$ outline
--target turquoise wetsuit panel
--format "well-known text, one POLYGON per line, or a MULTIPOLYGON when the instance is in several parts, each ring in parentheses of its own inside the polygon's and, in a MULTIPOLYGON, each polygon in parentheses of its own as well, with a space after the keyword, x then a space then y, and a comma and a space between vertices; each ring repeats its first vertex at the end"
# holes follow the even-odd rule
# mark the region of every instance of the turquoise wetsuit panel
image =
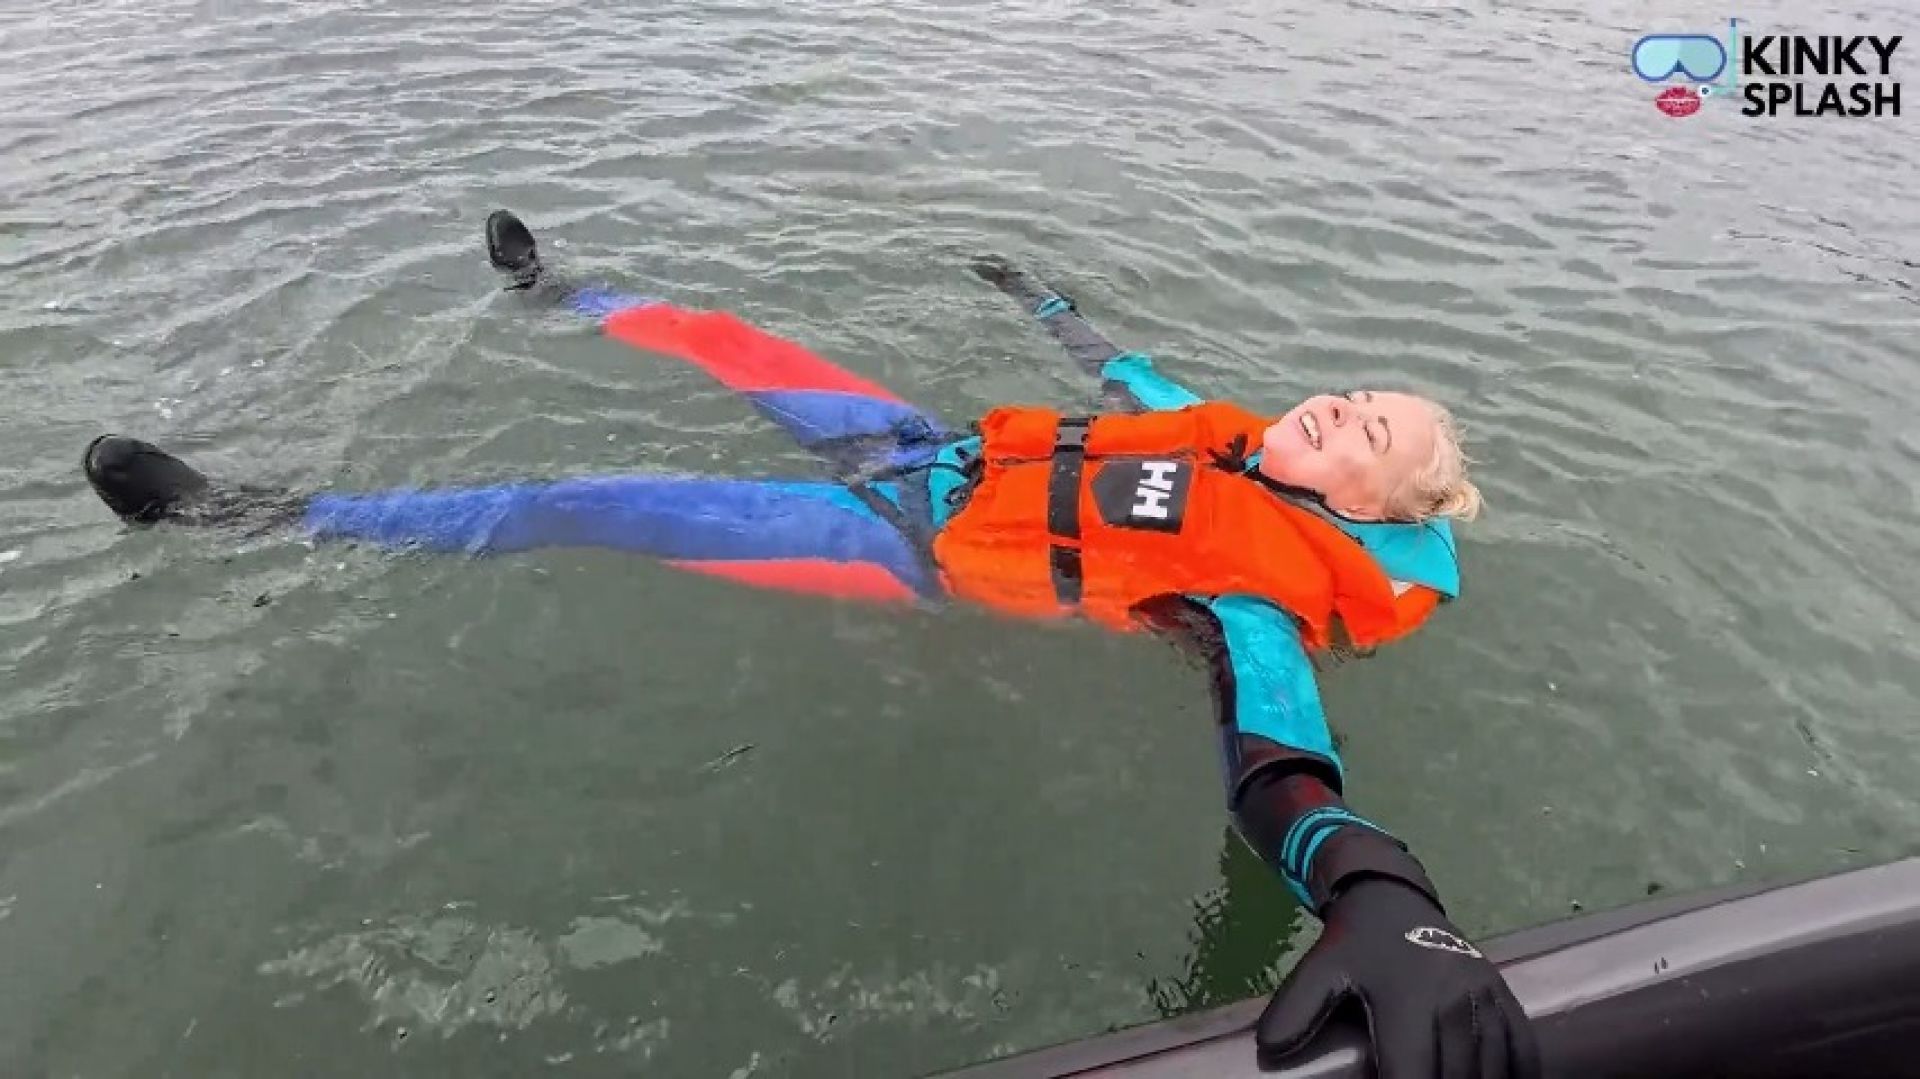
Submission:
POLYGON ((1151 411, 1173 410, 1200 403, 1202 398, 1158 372, 1149 356, 1137 352, 1126 352, 1107 360, 1101 370, 1102 378, 1125 388, 1143 409, 1151 411))
POLYGON ((1232 669, 1234 688, 1234 723, 1239 733, 1266 738, 1280 745, 1321 756, 1338 768, 1342 768, 1326 718, 1313 669, 1293 618, 1276 605, 1252 596, 1232 595, 1212 598, 1192 597, 1212 611, 1221 626, 1232 669))
POLYGON ((933 465, 925 470, 931 522, 935 532, 944 527, 954 512, 954 507, 950 501, 955 491, 965 483, 967 478, 963 470, 966 463, 977 460, 981 451, 982 439, 977 436, 945 444, 936 452, 933 465))
POLYGON ((1450 600, 1460 596, 1461 582, 1456 545, 1449 520, 1441 518, 1418 523, 1337 521, 1339 527, 1362 544, 1391 578, 1428 586, 1450 600))
MULTIPOLYGON (((1327 519, 1362 545, 1390 578, 1422 585, 1433 589, 1449 600, 1458 598, 1462 589, 1456 542, 1449 519, 1439 518, 1418 523, 1357 521, 1329 514, 1327 519)), ((1265 451, 1261 449, 1248 457, 1246 469, 1249 474, 1257 470, 1265 451)))

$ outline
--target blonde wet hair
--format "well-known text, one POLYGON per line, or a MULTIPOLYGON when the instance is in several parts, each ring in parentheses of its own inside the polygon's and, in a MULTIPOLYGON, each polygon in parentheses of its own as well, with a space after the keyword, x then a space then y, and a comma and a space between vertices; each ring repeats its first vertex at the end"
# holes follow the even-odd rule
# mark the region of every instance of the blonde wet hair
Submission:
POLYGON ((1447 409, 1429 400, 1435 423, 1435 443, 1432 458, 1411 476, 1394 495, 1389 508, 1393 516, 1417 521, 1439 517, 1470 521, 1476 518, 1483 507, 1482 494, 1466 473, 1471 460, 1462 448, 1460 426, 1447 409))

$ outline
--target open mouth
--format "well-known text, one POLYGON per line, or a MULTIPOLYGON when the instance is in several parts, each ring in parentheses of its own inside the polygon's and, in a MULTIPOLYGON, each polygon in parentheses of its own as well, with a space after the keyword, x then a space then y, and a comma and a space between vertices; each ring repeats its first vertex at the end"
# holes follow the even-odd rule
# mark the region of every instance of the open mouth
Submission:
POLYGON ((1320 428, 1316 417, 1310 412, 1303 412, 1300 417, 1299 424, 1309 444, 1317 451, 1322 448, 1320 428))

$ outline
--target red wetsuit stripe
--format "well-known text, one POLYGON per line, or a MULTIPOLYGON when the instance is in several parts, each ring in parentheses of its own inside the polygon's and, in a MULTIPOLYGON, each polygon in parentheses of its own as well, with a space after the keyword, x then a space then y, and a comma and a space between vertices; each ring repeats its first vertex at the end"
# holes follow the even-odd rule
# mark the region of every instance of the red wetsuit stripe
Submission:
POLYGON ((610 336, 642 349, 669 354, 703 368, 726 386, 737 391, 800 390, 829 390, 894 401, 900 400, 884 387, 852 374, 791 341, 771 335, 726 312, 689 311, 666 304, 651 304, 617 311, 603 320, 603 330, 610 336))
POLYGON ((668 564, 680 569, 724 578, 758 587, 806 594, 880 602, 912 602, 916 597, 913 589, 879 565, 803 558, 747 561, 669 560, 668 564))

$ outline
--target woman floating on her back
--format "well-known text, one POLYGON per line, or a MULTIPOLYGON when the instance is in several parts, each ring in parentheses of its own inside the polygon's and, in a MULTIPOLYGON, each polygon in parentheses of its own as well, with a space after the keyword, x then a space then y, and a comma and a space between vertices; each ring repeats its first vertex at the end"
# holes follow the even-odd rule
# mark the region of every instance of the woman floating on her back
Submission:
POLYGON ((643 553, 691 570, 764 587, 884 602, 964 601, 1027 619, 1082 617, 1116 630, 1151 629, 1186 644, 1208 660, 1227 764, 1227 802, 1242 834, 1328 927, 1270 1003, 1257 1031, 1262 1059, 1280 1064, 1305 1046, 1344 1000, 1363 1004, 1383 1076, 1534 1076, 1539 1055, 1525 1016, 1496 969, 1450 924, 1424 868, 1390 833, 1344 808, 1342 767, 1324 716, 1308 654, 1343 643, 1367 649, 1413 631, 1461 587, 1450 519, 1473 517, 1480 506, 1446 410, 1420 396, 1367 389, 1308 398, 1276 418, 1196 396, 1160 375, 1146 355, 1118 350, 1081 318, 1070 300, 1000 260, 980 259, 974 271, 1026 305, 1083 368, 1100 379, 1111 410, 1088 416, 1029 406, 996 407, 969 430, 955 430, 877 385, 726 313, 697 311, 566 280, 542 266, 531 231, 502 210, 487 220, 489 256, 515 289, 597 320, 608 336, 701 366, 828 463, 832 480, 790 480, 627 474, 466 488, 306 495, 217 484, 151 444, 105 435, 87 449, 84 468, 98 495, 122 518, 143 523, 269 522, 321 539, 478 554, 586 545, 643 553))

